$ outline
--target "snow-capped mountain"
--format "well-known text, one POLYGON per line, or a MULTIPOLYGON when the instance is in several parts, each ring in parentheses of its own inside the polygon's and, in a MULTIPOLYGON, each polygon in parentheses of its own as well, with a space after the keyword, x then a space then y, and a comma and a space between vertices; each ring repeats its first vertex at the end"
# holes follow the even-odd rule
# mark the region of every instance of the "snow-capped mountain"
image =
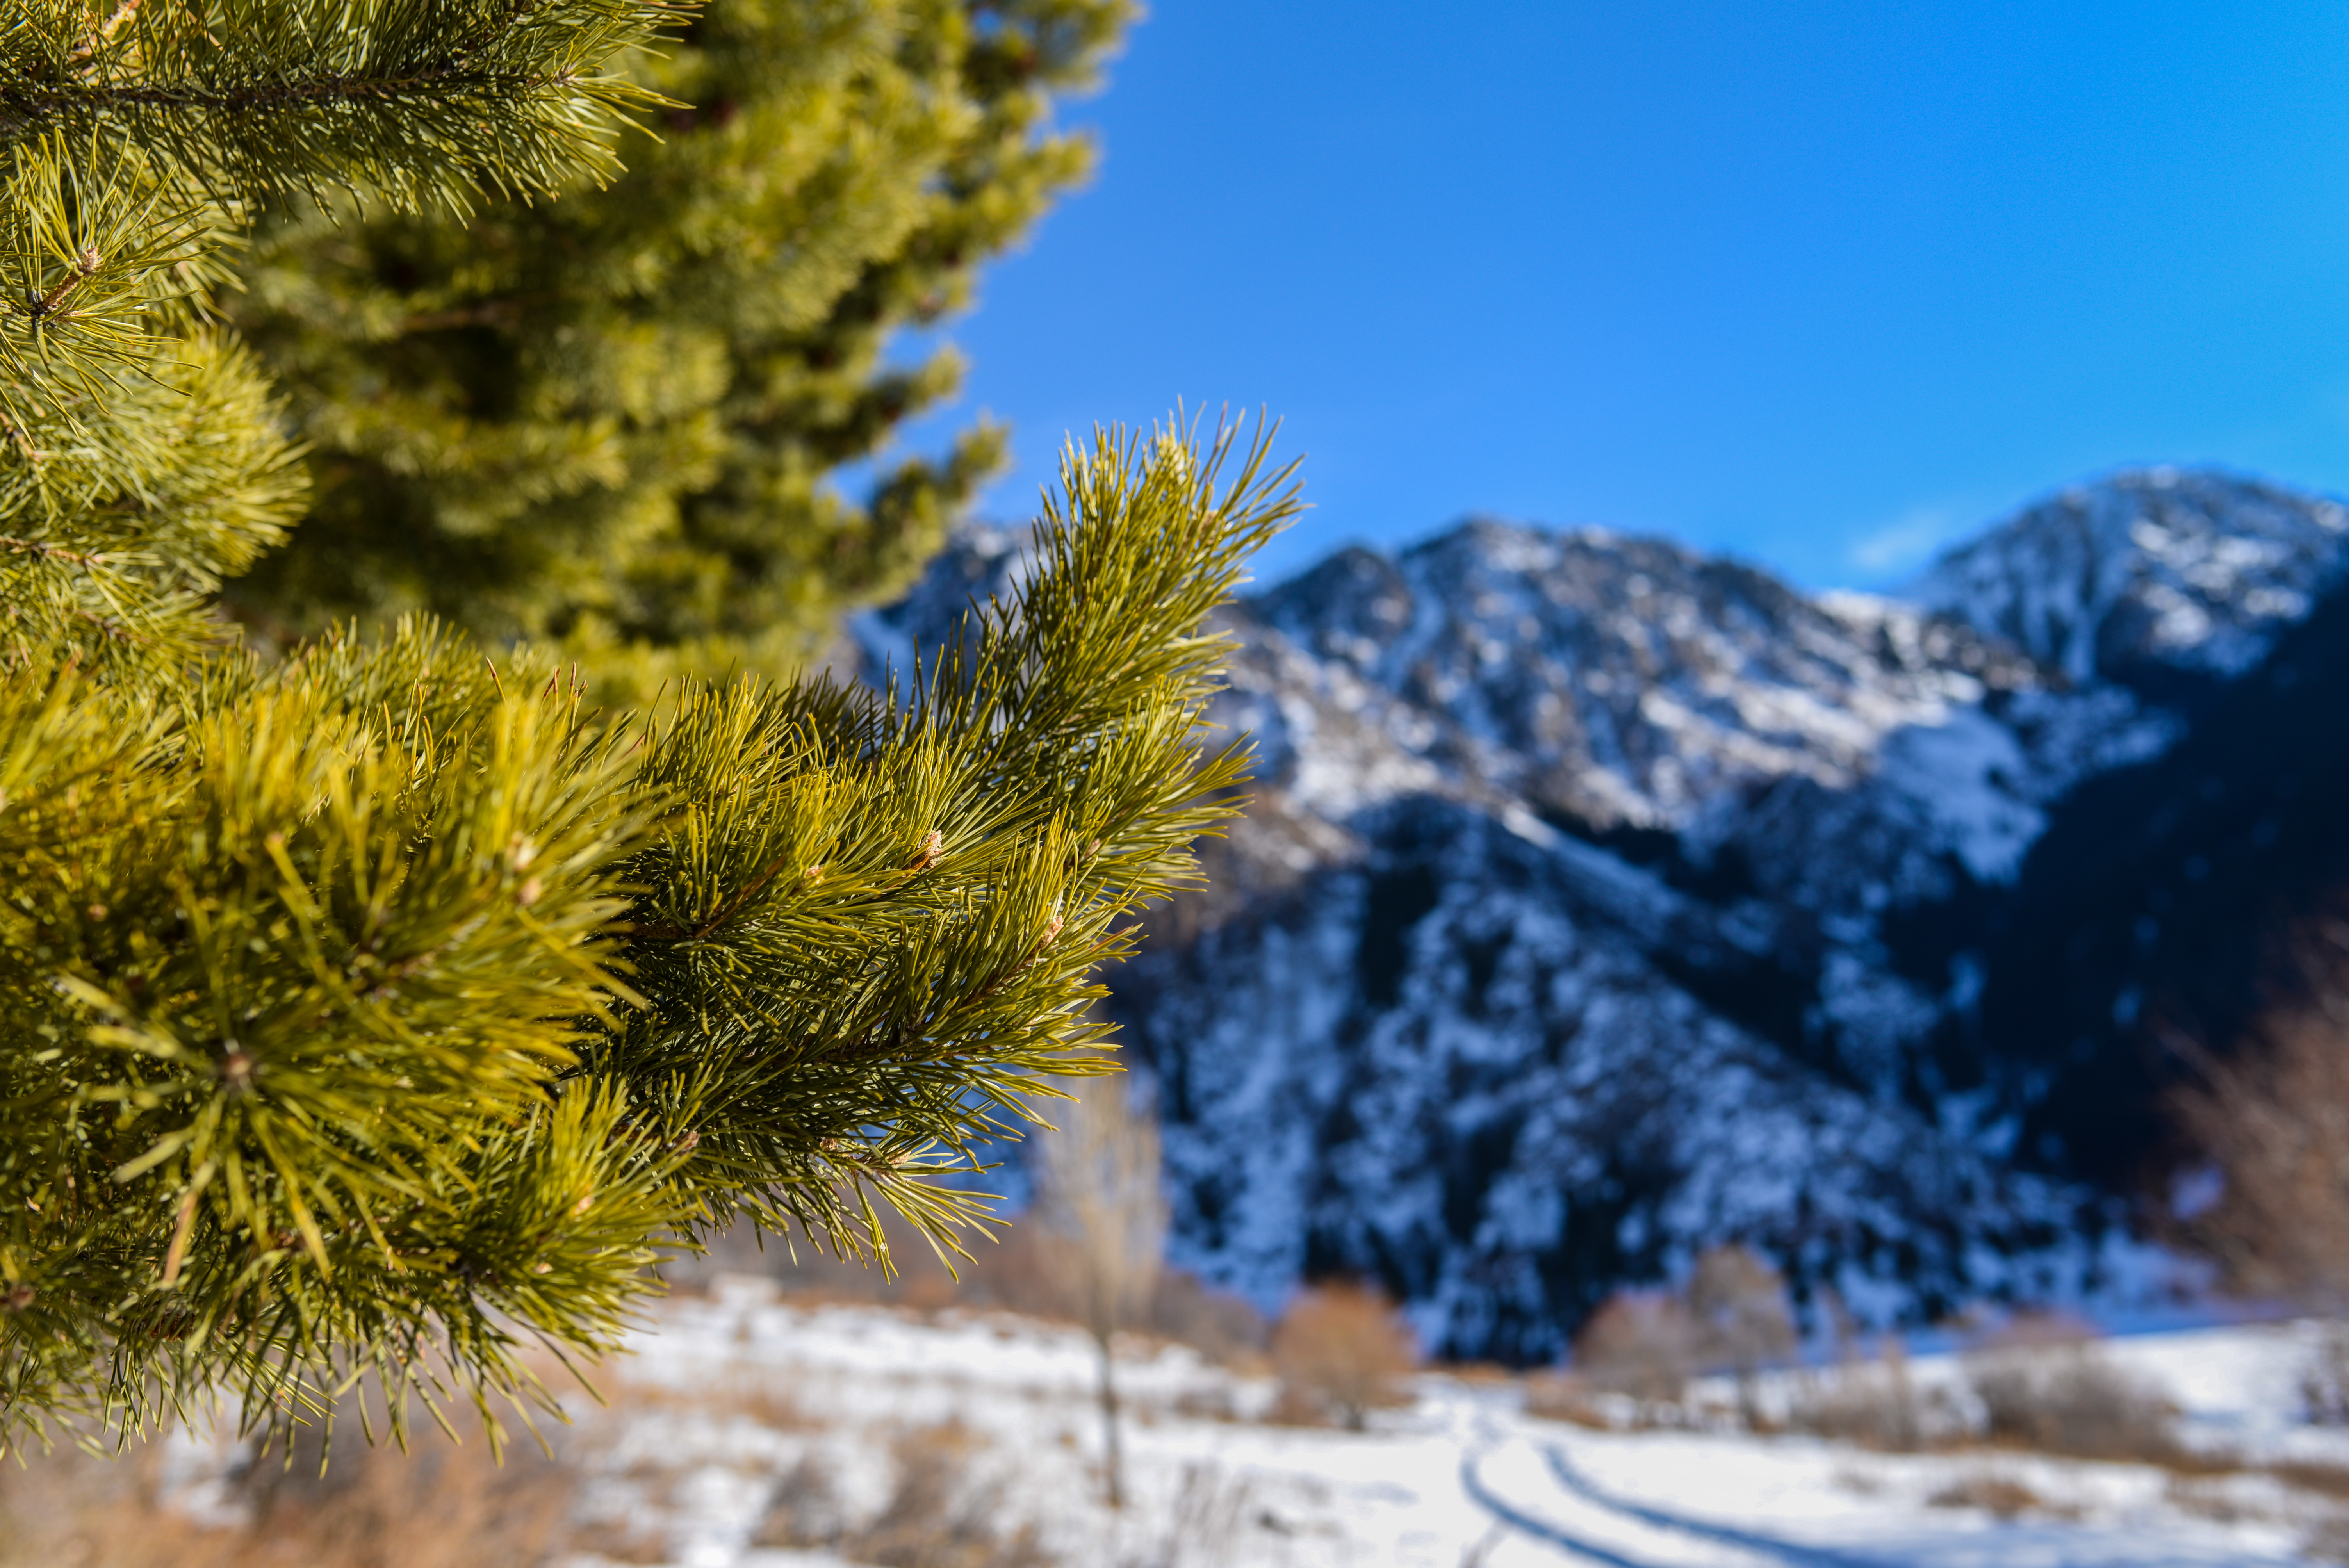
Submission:
MULTIPOLYGON (((1862 1317, 1930 1314, 1980 1295, 2042 1297, 2158 1288, 2160 1261, 2126 1237, 2127 1202, 2158 1155, 2161 1030, 2222 1038, 2251 1005, 2274 924, 2349 874, 2349 844, 2316 803, 2349 777, 2334 699, 2349 695, 2349 615, 2327 600, 2349 557, 2342 507, 2225 476, 2148 470, 2065 492, 1947 556, 1902 600, 1802 593, 1756 570, 1654 541, 1474 521, 1392 558, 1350 549, 1235 608, 1243 647, 1218 717, 1257 737, 1257 803, 1213 859, 1214 885, 1160 916, 1144 955, 1110 980, 1133 1049, 1157 1080, 1180 1262, 1273 1304, 1301 1276, 1371 1274, 1411 1303, 1431 1341, 1456 1354, 1544 1358, 1610 1289, 1673 1272, 1702 1244, 1737 1238, 1773 1253, 1808 1295, 1828 1287, 1862 1317)), ((863 625, 874 652, 939 634, 942 612, 1017 568, 1016 535, 970 532, 908 603, 863 625)))
POLYGON ((1942 558, 1911 587, 1909 597, 1997 634, 2072 681, 2128 680, 2157 669, 2238 677, 2265 658, 2281 632, 2302 620, 2342 574, 2349 511, 2338 502, 2230 476, 2162 468, 2117 475, 2099 484, 2070 488, 1942 558))

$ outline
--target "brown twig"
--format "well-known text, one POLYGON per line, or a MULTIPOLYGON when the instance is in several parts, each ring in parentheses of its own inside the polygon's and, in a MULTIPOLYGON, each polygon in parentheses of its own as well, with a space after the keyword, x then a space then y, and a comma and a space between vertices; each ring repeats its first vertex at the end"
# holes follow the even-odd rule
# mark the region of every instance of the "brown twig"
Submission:
POLYGON ((0 535, 0 550, 43 559, 53 557, 96 568, 107 564, 107 558, 103 554, 78 552, 39 541, 28 540, 0 535))

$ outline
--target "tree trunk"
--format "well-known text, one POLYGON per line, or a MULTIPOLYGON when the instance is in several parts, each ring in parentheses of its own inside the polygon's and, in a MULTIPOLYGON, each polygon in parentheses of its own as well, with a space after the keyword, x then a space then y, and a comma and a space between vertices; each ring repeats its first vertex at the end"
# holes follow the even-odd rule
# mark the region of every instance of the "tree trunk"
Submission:
POLYGON ((1095 1334, 1099 1355, 1099 1397, 1104 1427, 1106 1491, 1108 1505, 1113 1510, 1123 1510, 1123 1495, 1118 1402, 1113 1380, 1110 1336, 1106 1333, 1095 1334))

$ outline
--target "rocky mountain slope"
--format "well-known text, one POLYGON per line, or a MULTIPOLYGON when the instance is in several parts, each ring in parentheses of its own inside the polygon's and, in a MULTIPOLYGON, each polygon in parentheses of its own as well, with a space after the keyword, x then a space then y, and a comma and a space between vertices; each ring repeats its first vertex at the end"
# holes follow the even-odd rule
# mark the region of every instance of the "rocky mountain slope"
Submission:
MULTIPOLYGON (((1609 1290, 1672 1273, 1702 1244, 1738 1238, 1776 1255, 1810 1301, 1828 1289, 1861 1317, 1927 1316, 1971 1297, 2146 1294, 2168 1277, 2126 1222, 2165 1156, 2156 1100, 2177 1035, 2223 1041, 2256 1001, 2278 927, 2349 880, 2349 841, 2326 809, 2349 781, 2349 604, 2333 593, 2349 558, 2341 506, 2227 476, 2154 469, 2067 491, 1945 557, 1900 600, 1802 593, 1756 570, 1652 541, 1474 521, 1394 557, 1346 550, 1234 611, 1244 648, 1219 717, 1258 737, 1257 805, 1216 857, 1213 888, 1166 911, 1143 957, 1112 978, 1116 1010, 1157 1083, 1182 1263, 1271 1303, 1301 1276, 1367 1274, 1410 1302, 1431 1342, 1454 1354, 1545 1359, 1609 1290)), ((864 626, 875 655, 938 634, 948 611, 1018 566, 1015 535, 968 533, 910 601, 864 626)))

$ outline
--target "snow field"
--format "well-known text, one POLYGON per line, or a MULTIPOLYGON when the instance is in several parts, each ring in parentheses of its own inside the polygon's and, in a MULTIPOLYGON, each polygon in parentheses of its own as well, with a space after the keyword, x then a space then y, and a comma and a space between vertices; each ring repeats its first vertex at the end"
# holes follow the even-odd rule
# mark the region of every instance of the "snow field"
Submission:
MULTIPOLYGON (((1008 1538, 1032 1524, 1039 1555, 953 1558, 984 1566, 1050 1561, 1074 1568, 1314 1568, 1340 1564, 1476 1568, 1598 1563, 1618 1568, 2177 1568, 2296 1563, 2340 1505, 2257 1471, 2199 1474, 2002 1451, 1878 1454, 1813 1439, 1697 1431, 1594 1430, 1526 1416, 1520 1382, 1495 1377, 1422 1377, 1410 1408, 1377 1414, 1367 1434, 1267 1426, 1274 1387, 1207 1364, 1185 1347, 1121 1345, 1130 1505, 1118 1515, 1101 1505, 1092 1347, 1076 1330, 1005 1315, 947 1313, 930 1321, 883 1307, 787 1304, 759 1281, 721 1280, 709 1297, 673 1301, 621 1366, 613 1410, 578 1405, 585 1509, 614 1542, 614 1556, 574 1558, 573 1568, 622 1560, 700 1568, 843 1568, 855 1558, 754 1545, 777 1491, 811 1455, 830 1469, 843 1517, 868 1517, 890 1498, 905 1433, 943 1429, 963 1461, 957 1484, 1008 1538)), ((2297 1374, 2313 1330, 2286 1326, 2174 1332, 2113 1342, 2112 1358, 2158 1382, 2178 1402, 2188 1447, 2254 1458, 2349 1463, 2349 1439, 2297 1422, 2297 1374)), ((1959 1384, 1951 1357, 1920 1356, 1911 1367, 1920 1387, 1959 1384)))

